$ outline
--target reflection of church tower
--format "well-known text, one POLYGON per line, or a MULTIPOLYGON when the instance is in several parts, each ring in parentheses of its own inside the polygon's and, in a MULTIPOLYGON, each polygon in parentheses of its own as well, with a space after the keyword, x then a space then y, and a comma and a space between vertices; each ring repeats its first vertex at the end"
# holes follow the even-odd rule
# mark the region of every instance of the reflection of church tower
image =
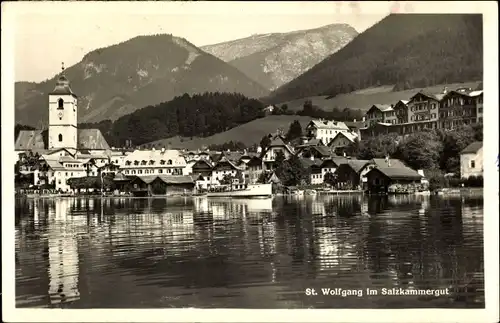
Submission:
POLYGON ((70 200, 55 200, 55 210, 49 209, 48 237, 49 257, 49 293, 52 304, 64 303, 78 300, 80 295, 78 289, 78 278, 79 272, 78 263, 79 259, 76 234, 70 222, 73 220, 68 216, 70 200))
POLYGON ((68 80, 64 74, 64 67, 63 65, 61 74, 59 77, 54 89, 49 95, 49 137, 48 148, 51 149, 63 148, 72 149, 77 149, 77 142, 78 138, 77 131, 77 97, 72 91, 68 80))

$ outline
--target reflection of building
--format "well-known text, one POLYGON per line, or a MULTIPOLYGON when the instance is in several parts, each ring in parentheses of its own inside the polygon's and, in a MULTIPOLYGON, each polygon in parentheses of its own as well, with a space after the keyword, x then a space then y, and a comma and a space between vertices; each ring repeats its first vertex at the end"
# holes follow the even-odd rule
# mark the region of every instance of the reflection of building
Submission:
POLYGON ((80 296, 78 288, 78 281, 79 269, 78 265, 79 259, 77 240, 76 233, 73 229, 71 216, 68 216, 70 200, 65 199, 55 200, 55 208, 53 211, 49 206, 49 212, 48 216, 49 220, 47 232, 49 252, 49 292, 51 304, 56 304, 70 302, 78 300, 80 296))
POLYGON ((357 258, 351 250, 355 249, 350 243, 346 241, 346 237, 342 237, 336 227, 315 227, 315 233, 318 249, 318 264, 320 270, 327 270, 333 268, 340 270, 350 270, 350 266, 345 266, 351 263, 357 261, 357 258))
POLYGON ((260 249, 261 251, 261 255, 266 256, 272 255, 276 253, 276 242, 275 238, 276 234, 276 223, 272 222, 265 222, 261 225, 259 225, 258 232, 260 249))

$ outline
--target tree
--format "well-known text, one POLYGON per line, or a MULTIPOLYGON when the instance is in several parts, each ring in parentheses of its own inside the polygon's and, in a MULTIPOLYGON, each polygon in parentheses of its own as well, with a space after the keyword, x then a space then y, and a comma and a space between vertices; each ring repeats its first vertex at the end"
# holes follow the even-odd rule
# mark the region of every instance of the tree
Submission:
POLYGON ((302 136, 302 128, 300 122, 297 120, 295 120, 290 124, 289 129, 286 135, 286 139, 289 141, 293 140, 302 136))
POLYGON ((296 155, 292 155, 290 159, 286 160, 278 166, 275 172, 278 177, 285 186, 294 186, 308 183, 310 179, 308 170, 303 166, 299 159, 296 155))
POLYGON ((329 172, 327 172, 324 177, 324 182, 332 186, 336 186, 337 184, 337 175, 333 173, 329 172))
POLYGON ((440 158, 440 168, 444 170, 448 173, 459 173, 460 169, 460 152, 467 146, 474 141, 476 135, 472 127, 466 126, 451 130, 437 131, 437 135, 442 143, 443 149, 440 158))
POLYGON ((440 154, 443 148, 439 139, 433 132, 416 132, 418 133, 411 134, 400 143, 397 149, 396 156, 401 158, 408 166, 414 169, 431 169, 439 166, 440 154))
POLYGON ((361 159, 384 158, 393 155, 397 149, 397 145, 399 137, 397 134, 391 133, 373 137, 371 137, 365 141, 361 141, 359 147, 358 158, 361 159))
POLYGON ((270 137, 268 136, 270 135, 266 135, 264 136, 263 136, 260 142, 260 147, 261 147, 263 151, 270 145, 271 141, 270 137))
POLYGON ((274 164, 276 168, 283 164, 283 163, 286 159, 284 152, 280 150, 279 149, 276 153, 274 164))

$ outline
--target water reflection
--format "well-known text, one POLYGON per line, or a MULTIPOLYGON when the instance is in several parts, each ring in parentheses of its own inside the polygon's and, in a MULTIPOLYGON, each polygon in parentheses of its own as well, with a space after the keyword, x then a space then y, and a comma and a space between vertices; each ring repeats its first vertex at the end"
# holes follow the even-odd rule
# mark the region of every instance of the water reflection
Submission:
POLYGON ((308 196, 300 198, 285 198, 241 200, 194 198, 168 198, 146 199, 117 198, 97 199, 74 198, 50 200, 16 200, 16 306, 36 306, 88 308, 93 307, 233 307, 266 308, 341 307, 350 308, 377 307, 461 307, 484 306, 483 249, 483 203, 481 198, 442 198, 419 196, 364 197, 360 196, 308 196), (450 288, 452 295, 438 299, 406 298, 311 298, 304 295, 305 288, 332 286, 347 289, 400 287, 407 288, 450 288))

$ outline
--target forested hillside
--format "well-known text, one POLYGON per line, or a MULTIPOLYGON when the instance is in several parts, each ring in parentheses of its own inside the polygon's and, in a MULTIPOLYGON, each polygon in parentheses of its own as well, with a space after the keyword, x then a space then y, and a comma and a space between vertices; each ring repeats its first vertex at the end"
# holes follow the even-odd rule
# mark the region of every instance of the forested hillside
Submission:
POLYGON ((331 55, 294 80, 279 88, 268 97, 269 102, 276 103, 312 96, 327 95, 332 96, 374 86, 387 85, 395 85, 395 90, 405 89, 457 82, 482 80, 483 72, 483 39, 482 16, 477 14, 392 14, 361 34, 339 51, 331 55))

